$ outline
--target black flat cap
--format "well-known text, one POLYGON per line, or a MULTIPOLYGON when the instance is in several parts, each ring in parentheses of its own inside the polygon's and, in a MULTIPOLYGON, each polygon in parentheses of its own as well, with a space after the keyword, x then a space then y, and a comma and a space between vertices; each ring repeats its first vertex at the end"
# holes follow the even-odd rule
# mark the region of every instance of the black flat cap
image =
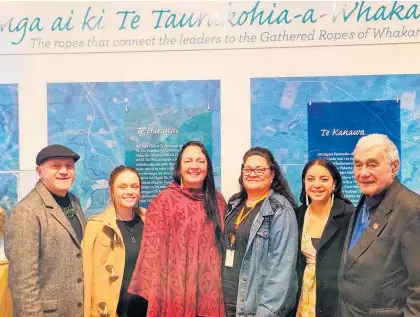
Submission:
POLYGON ((36 164, 39 165, 43 163, 45 161, 51 158, 63 157, 66 158, 73 158, 73 159, 75 163, 78 159, 79 161, 80 156, 69 148, 59 144, 54 144, 46 147, 41 150, 38 154, 36 158, 36 164))

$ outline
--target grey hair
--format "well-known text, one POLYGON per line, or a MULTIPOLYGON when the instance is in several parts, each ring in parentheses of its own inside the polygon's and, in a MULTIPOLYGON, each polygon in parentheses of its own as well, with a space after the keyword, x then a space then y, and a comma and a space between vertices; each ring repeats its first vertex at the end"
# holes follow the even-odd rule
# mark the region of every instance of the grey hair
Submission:
POLYGON ((399 155, 398 150, 394 143, 389 139, 387 135, 381 134, 370 134, 359 139, 356 145, 355 152, 357 148, 369 149, 367 148, 379 147, 384 153, 389 162, 399 161, 399 155))

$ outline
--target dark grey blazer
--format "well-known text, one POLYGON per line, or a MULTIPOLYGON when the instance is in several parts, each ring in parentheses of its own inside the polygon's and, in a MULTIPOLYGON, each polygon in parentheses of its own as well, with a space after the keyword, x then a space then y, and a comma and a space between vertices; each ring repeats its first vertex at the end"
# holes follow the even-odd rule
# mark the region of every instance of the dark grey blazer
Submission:
MULTIPOLYGON (((39 181, 33 190, 14 207, 6 223, 4 239, 6 256, 9 261, 9 285, 13 302, 13 317, 41 317, 45 316, 78 317, 83 317, 83 279, 81 246, 70 223, 46 187, 39 181)), ((77 216, 81 224, 83 231, 86 223, 79 201, 74 195, 70 194, 71 203, 78 209, 77 216)))
POLYGON ((356 219, 354 214, 351 220, 345 244, 338 278, 339 296, 339 316, 344 317, 368 316, 379 317, 420 317, 420 196, 401 184, 396 178, 373 215, 368 228, 352 250, 348 253, 348 247, 356 219))

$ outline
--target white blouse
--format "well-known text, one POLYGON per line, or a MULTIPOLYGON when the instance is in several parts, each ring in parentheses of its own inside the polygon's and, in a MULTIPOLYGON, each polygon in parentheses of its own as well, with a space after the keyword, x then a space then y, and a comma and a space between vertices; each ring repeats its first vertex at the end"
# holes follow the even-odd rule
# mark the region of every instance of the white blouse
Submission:
POLYGON ((4 251, 4 241, 2 236, 0 239, 0 261, 5 260, 6 260, 6 257, 4 251))

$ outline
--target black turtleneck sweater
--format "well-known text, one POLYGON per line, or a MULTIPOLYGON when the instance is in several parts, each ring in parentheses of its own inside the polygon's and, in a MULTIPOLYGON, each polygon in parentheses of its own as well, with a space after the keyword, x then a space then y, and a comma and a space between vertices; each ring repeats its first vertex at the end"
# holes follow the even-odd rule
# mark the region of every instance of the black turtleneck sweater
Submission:
MULTIPOLYGON (((73 228, 74 231, 79 242, 80 243, 81 243, 83 236, 82 228, 79 220, 76 215, 72 218, 68 219, 73 228)), ((52 193, 51 193, 53 197, 57 203, 61 208, 62 209, 71 205, 71 202, 68 193, 67 193, 65 197, 58 196, 52 193)))

